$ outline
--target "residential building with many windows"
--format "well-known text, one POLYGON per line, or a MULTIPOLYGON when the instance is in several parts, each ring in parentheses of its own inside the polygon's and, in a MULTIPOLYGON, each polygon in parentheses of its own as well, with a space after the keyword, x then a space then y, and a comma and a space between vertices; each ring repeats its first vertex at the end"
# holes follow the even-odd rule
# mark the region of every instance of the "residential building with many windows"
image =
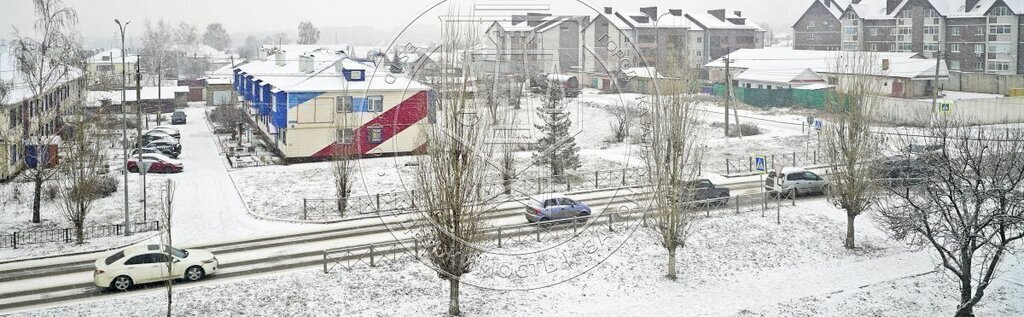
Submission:
POLYGON ((1022 16, 1024 12, 1024 1, 1014 0, 854 0, 844 4, 837 2, 845 0, 812 0, 809 7, 794 26, 796 37, 794 45, 796 49, 818 49, 835 45, 834 37, 840 37, 839 49, 848 51, 907 52, 920 53, 926 57, 933 58, 937 52, 942 52, 950 70, 956 72, 974 72, 1005 75, 1012 74, 1024 74, 1024 27, 1022 16), (808 21, 832 21, 834 14, 831 9, 842 4, 838 30, 829 30, 831 35, 808 36, 807 28, 808 21))

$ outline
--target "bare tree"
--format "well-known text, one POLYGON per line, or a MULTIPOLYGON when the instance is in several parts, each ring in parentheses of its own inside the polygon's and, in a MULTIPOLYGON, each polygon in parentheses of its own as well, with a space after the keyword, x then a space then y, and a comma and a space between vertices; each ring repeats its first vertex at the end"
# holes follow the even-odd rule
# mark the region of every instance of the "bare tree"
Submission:
POLYGON ((297 44, 302 44, 309 45, 318 43, 320 35, 320 31, 309 21, 301 21, 298 27, 298 39, 297 44))
POLYGON ((332 149, 332 170, 334 178, 335 192, 337 200, 337 210, 340 217, 344 217, 347 210, 348 202, 353 186, 352 177, 355 170, 355 162, 360 152, 355 141, 355 130, 359 125, 353 126, 353 122, 357 122, 358 114, 352 113, 352 98, 346 88, 338 99, 335 123, 337 132, 336 141, 332 149))
POLYGON ((622 105, 612 105, 606 108, 612 119, 609 124, 613 134, 611 141, 616 143, 624 141, 626 137, 630 137, 630 130, 634 125, 634 121, 644 113, 636 104, 624 104, 622 105))
POLYGON ((23 162, 35 162, 34 166, 26 171, 34 186, 32 223, 40 223, 40 201, 43 184, 56 174, 56 158, 49 151, 49 147, 59 143, 58 129, 61 106, 56 100, 62 100, 66 91, 60 88, 83 72, 70 66, 77 61, 80 50, 79 40, 77 34, 77 13, 59 0, 34 0, 36 18, 34 29, 39 39, 23 36, 15 28, 15 38, 12 43, 17 66, 17 71, 32 94, 26 114, 28 118, 20 139, 28 141, 18 143, 19 153, 23 162))
MULTIPOLYGON (((170 59, 171 54, 169 48, 169 46, 174 36, 171 32, 171 27, 168 23, 161 19, 156 22, 155 26, 148 19, 145 23, 145 29, 143 37, 142 59, 139 61, 148 73, 154 74, 164 71, 166 61, 170 59)), ((148 84, 161 85, 158 81, 159 76, 147 76, 146 80, 148 84)))
MULTIPOLYGON (((830 166, 828 170, 830 183, 827 191, 833 204, 847 213, 847 231, 844 245, 848 249, 855 248, 855 218, 868 209, 876 200, 877 174, 874 164, 867 164, 880 149, 881 140, 871 132, 872 111, 876 99, 871 94, 877 82, 872 75, 876 72, 876 55, 864 52, 850 52, 837 55, 834 60, 836 73, 851 74, 840 78, 839 88, 833 92, 827 102, 825 111, 828 122, 825 133, 827 159, 830 166)), ((798 194, 795 187, 790 194, 794 195, 798 194)))
POLYGON ((466 49, 474 47, 478 40, 474 31, 456 26, 454 22, 445 22, 438 64, 442 67, 435 89, 439 89, 436 109, 440 109, 435 124, 423 128, 426 153, 418 158, 419 162, 415 170, 417 208, 431 225, 425 227, 425 236, 429 237, 427 243, 432 246, 428 257, 438 271, 441 278, 449 281, 449 315, 459 315, 459 288, 461 276, 469 271, 480 252, 473 244, 482 238, 481 230, 483 207, 476 203, 481 200, 480 188, 484 182, 486 171, 486 161, 490 154, 484 143, 484 116, 478 112, 467 79, 472 75, 468 65, 460 75, 448 70, 455 68, 459 59, 466 58, 466 49))
POLYGON ((680 80, 666 80, 658 82, 659 93, 649 103, 649 115, 643 117, 644 140, 642 153, 650 184, 649 191, 652 201, 654 229, 660 236, 660 244, 668 251, 667 277, 673 280, 677 279, 676 258, 677 250, 683 248, 691 231, 694 213, 688 211, 692 207, 686 203, 689 197, 690 183, 696 177, 703 155, 704 132, 698 117, 698 105, 701 100, 692 92, 693 71, 678 63, 672 66, 684 68, 678 72, 681 76, 680 80))
MULTIPOLYGON (((107 172, 106 157, 103 146, 104 142, 100 138, 100 125, 95 117, 85 111, 85 92, 83 88, 76 90, 65 105, 65 114, 62 118, 63 122, 62 159, 56 170, 55 181, 64 216, 73 226, 76 243, 81 244, 85 241, 84 227, 94 201, 116 190, 116 184, 111 191, 103 175, 107 172)), ((84 77, 80 82, 85 82, 84 77)))
POLYGON ((167 179, 165 185, 164 194, 161 198, 161 204, 162 214, 161 220, 164 224, 164 229, 161 234, 161 241, 164 245, 164 249, 167 258, 166 267, 168 277, 165 284, 167 300, 166 317, 172 317, 173 289, 174 278, 173 276, 173 268, 175 256, 174 253, 172 235, 173 205, 175 186, 172 180, 167 179))
MULTIPOLYGON (((927 140, 942 149, 931 153, 913 153, 911 147, 903 147, 903 153, 917 158, 917 162, 924 171, 922 184, 892 188, 877 210, 877 218, 895 238, 923 248, 931 248, 938 254, 943 268, 955 277, 955 282, 959 289, 959 301, 955 316, 973 316, 973 309, 980 302, 996 276, 1005 257, 1019 246, 1024 234, 1024 130, 1016 127, 1001 131, 991 128, 973 128, 960 126, 952 122, 945 122, 927 130, 927 140)), ((905 136, 899 139, 903 146, 919 142, 921 138, 905 136)))

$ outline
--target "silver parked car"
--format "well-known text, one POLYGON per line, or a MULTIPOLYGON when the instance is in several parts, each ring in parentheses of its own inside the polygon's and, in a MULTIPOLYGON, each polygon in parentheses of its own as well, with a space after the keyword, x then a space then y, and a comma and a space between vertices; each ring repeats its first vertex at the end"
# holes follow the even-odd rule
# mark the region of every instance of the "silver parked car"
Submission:
POLYGON ((525 215, 526 219, 531 223, 573 218, 574 217, 586 217, 590 215, 592 211, 590 207, 583 203, 562 194, 545 194, 531 197, 526 208, 525 215))
POLYGON ((797 195, 807 193, 826 193, 828 189, 828 182, 822 177, 814 173, 801 168, 785 168, 781 170, 781 175, 777 175, 774 171, 770 172, 765 180, 764 188, 767 192, 786 195, 797 195))

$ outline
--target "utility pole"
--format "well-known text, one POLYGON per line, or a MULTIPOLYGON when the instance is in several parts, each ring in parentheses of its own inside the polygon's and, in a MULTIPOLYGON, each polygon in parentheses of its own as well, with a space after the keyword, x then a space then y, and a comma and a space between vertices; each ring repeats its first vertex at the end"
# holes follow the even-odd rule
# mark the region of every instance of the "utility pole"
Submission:
POLYGON ((936 62, 935 71, 933 79, 933 97, 931 106, 932 110, 931 118, 930 122, 934 124, 934 120, 937 115, 938 83, 938 79, 940 74, 940 70, 942 51, 938 50, 935 54, 936 62))
MULTIPOLYGON (((149 164, 145 164, 142 155, 142 149, 143 145, 142 138, 142 122, 144 118, 142 109, 143 105, 141 97, 141 55, 136 64, 136 91, 137 95, 136 104, 139 123, 137 129, 137 146, 139 158, 139 168, 142 180, 142 198, 143 222, 147 222, 146 175, 148 172, 149 164)), ((148 127, 148 120, 146 120, 148 127)))
POLYGON ((158 82, 157 80, 158 96, 157 102, 158 110, 156 116, 156 124, 159 126, 161 123, 162 109, 163 111, 162 89, 162 59, 158 63, 157 68, 158 82))
POLYGON ((123 132, 123 142, 122 146, 123 152, 123 158, 124 198, 124 232, 125 236, 131 236, 128 202, 129 198, 128 191, 128 175, 127 166, 128 154, 127 149, 128 145, 127 141, 126 92, 126 71, 125 29, 131 21, 128 21, 122 25, 118 18, 113 21, 117 24, 120 31, 121 39, 122 76, 121 105, 123 132))
POLYGON ((726 139, 730 138, 729 137, 729 112, 731 101, 731 86, 730 65, 731 61, 728 55, 724 56, 725 68, 725 94, 724 123, 725 121, 724 130, 726 139))

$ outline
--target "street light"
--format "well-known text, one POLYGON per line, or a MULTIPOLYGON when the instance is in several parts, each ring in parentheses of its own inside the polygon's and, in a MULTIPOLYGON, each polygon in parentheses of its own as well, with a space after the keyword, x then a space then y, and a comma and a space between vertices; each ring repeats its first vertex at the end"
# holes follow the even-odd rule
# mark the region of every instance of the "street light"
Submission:
POLYGON ((128 191, 127 150, 127 127, 126 104, 126 63, 125 58, 126 54, 125 45, 125 30, 131 21, 127 21, 123 24, 117 19, 113 19, 119 28, 121 39, 122 78, 121 109, 122 113, 123 137, 123 165, 124 197, 124 228, 125 236, 131 236, 128 203, 129 198, 128 191))

